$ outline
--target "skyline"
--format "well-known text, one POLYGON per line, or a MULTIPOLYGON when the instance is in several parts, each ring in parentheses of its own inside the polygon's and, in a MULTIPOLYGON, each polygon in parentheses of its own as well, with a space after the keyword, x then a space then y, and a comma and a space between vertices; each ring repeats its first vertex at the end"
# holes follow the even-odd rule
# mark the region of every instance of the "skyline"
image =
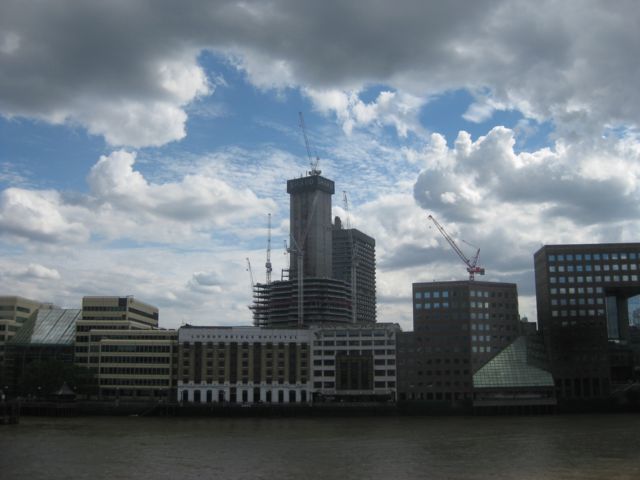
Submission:
POLYGON ((479 264, 488 272, 480 279, 518 283, 521 315, 535 321, 533 254, 542 244, 632 242, 639 238, 640 148, 638 125, 640 68, 634 54, 640 42, 637 26, 640 14, 634 3, 568 2, 403 2, 401 11, 380 1, 369 4, 274 2, 195 2, 177 11, 170 2, 99 2, 42 4, 36 13, 21 2, 9 1, 0 6, 0 279, 4 295, 18 294, 76 309, 84 295, 131 295, 159 307, 161 326, 251 324, 251 292, 245 257, 250 258, 256 280, 264 281, 268 213, 273 214, 272 253, 274 279, 285 265, 282 245, 288 234, 288 197, 285 183, 310 169, 297 113, 303 111, 308 134, 324 175, 337 183, 332 212, 343 217, 342 191, 348 192, 352 226, 377 239, 378 321, 398 323, 408 331, 412 320, 411 282, 465 280, 465 267, 426 217, 432 213, 469 255, 461 238, 481 248, 479 264))

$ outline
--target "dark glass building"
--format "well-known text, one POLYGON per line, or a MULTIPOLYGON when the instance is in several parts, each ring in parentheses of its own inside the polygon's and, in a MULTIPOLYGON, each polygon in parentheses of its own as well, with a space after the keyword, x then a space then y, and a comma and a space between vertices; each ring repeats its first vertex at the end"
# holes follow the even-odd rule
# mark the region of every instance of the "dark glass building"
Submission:
POLYGON ((627 300, 640 293, 640 243, 621 244, 546 245, 534 254, 538 324, 544 340, 556 386, 556 394, 561 398, 584 399, 606 397, 612 390, 612 383, 626 383, 633 375, 633 364, 622 359, 634 357, 625 354, 630 334, 630 318, 627 300))
POLYGON ((399 387, 399 400, 414 400, 455 402, 471 400, 473 388, 473 374, 517 337, 519 330, 519 322, 517 288, 516 284, 472 281, 413 283, 413 331, 398 336, 399 387))

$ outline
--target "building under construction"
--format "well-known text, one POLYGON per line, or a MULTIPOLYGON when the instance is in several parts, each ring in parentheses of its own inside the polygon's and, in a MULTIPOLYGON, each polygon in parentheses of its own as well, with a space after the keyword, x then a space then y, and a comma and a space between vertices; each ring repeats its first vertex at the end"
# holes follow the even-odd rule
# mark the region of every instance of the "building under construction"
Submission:
POLYGON ((289 253, 290 267, 281 280, 254 285, 254 301, 252 307, 255 325, 269 327, 300 327, 315 324, 341 324, 375 322, 375 240, 354 229, 342 229, 339 220, 337 226, 332 225, 331 218, 332 196, 335 190, 334 182, 320 175, 320 171, 312 165, 312 169, 307 176, 287 181, 287 191, 290 196, 290 228, 289 253))
POLYGON ((340 217, 335 217, 332 233, 333 253, 332 263, 333 267, 333 277, 346 282, 350 284, 355 301, 352 306, 352 312, 355 323, 374 323, 376 319, 376 288, 375 239, 354 228, 350 228, 349 222, 347 222, 347 228, 343 228, 340 217))

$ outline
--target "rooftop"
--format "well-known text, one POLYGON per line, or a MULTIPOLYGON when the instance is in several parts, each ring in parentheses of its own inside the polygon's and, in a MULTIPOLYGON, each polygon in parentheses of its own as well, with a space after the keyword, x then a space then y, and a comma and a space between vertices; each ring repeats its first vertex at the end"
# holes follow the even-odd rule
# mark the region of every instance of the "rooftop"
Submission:
POLYGON ((473 377, 473 388, 503 388, 526 387, 554 387, 553 377, 549 372, 531 365, 527 362, 527 348, 526 337, 521 336, 481 368, 473 377))

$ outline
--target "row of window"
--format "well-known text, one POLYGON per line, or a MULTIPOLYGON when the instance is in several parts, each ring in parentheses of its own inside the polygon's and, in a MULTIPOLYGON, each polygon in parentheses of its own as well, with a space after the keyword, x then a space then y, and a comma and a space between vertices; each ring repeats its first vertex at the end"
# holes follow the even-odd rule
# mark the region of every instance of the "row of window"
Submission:
POLYGON ((124 367, 103 367, 99 369, 101 374, 126 375, 169 375, 170 370, 167 368, 146 368, 124 367))
POLYGON ((392 340, 361 340, 363 341, 355 340, 339 340, 335 341, 331 340, 326 340, 321 343, 319 340, 314 341, 314 346, 322 345, 325 346, 369 346, 376 345, 374 346, 394 345, 396 341, 392 340))
POLYGON ((562 287, 558 288, 550 288, 550 295, 564 295, 568 294, 572 295, 577 293, 578 294, 585 294, 585 293, 590 295, 594 293, 600 294, 604 293, 604 289, 601 287, 585 287, 587 288, 579 287, 562 287))
POLYGON ((554 273, 558 272, 560 273, 569 272, 567 273, 578 272, 621 271, 637 270, 640 268, 638 264, 619 264, 615 263, 613 264, 602 264, 604 265, 597 264, 593 265, 589 264, 584 265, 561 265, 557 266, 551 265, 549 267, 549 272, 554 273))
POLYGON ((593 305, 597 304, 601 305, 604 304, 604 300, 601 296, 596 298, 590 297, 585 298, 583 297, 576 298, 573 297, 569 298, 551 298, 551 305, 554 306, 561 305, 559 306, 576 305, 593 305))
POLYGON ((99 383, 102 385, 109 385, 116 386, 120 385, 141 386, 169 386, 169 379, 150 379, 146 378, 134 379, 121 379, 105 378, 101 378, 99 383))
POLYGON ((582 317, 589 316, 593 317, 597 315, 601 316, 605 314, 605 309, 571 309, 569 310, 563 309, 561 310, 552 310, 552 317, 565 317, 569 316, 573 317, 578 316, 582 317))
POLYGON ((167 356, 155 356, 151 357, 139 356, 103 356, 101 360, 101 364, 122 363, 130 363, 153 364, 166 364, 170 363, 170 358, 167 356))
POLYGON ((637 282, 638 280, 638 275, 609 275, 599 276, 561 276, 557 277, 553 276, 549 277, 550 284, 581 283, 589 283, 612 282, 610 281, 619 282, 621 281, 626 282, 630 281, 637 282))
MULTIPOLYGON (((314 350, 313 353, 314 356, 334 356, 337 352, 333 350, 314 350)), ((370 355, 372 350, 361 350, 363 351, 355 350, 351 350, 347 352, 339 352, 342 353, 347 353, 354 356, 359 355, 370 355)), ((395 355, 395 350, 386 350, 378 349, 373 351, 374 355, 395 355)))
POLYGON ((415 292, 415 298, 418 299, 423 299, 421 298, 427 299, 432 298, 436 299, 441 298, 448 298, 449 296, 449 292, 447 291, 427 291, 423 292, 415 292))
MULTIPOLYGON (((380 381, 374 381, 374 389, 392 388, 396 388, 396 381, 386 381, 388 382, 380 381)), ((314 382, 313 388, 318 389, 335 389, 335 382, 327 381, 323 382, 314 382)))
MULTIPOLYGON (((313 370, 314 377, 335 377, 335 370, 313 370)), ((374 372, 374 376, 378 377, 391 376, 396 376, 396 370, 389 370, 375 369, 374 372)))
POLYGON ((371 336, 380 337, 385 336, 387 332, 383 330, 338 330, 334 331, 322 331, 322 338, 341 337, 359 337, 363 336, 367 337, 371 336))
MULTIPOLYGON (((207 348, 214 348, 223 349, 227 346, 235 346, 239 348, 247 350, 251 347, 255 348, 260 347, 266 348, 268 350, 275 348, 285 350, 283 349, 290 344, 280 343, 275 344, 270 342, 263 344, 255 342, 247 343, 249 342, 228 342, 230 343, 220 342, 216 343, 210 342, 205 343, 197 342, 193 343, 183 342, 181 346, 186 350, 193 346, 200 345, 207 348)), ((304 343, 294 345, 302 350, 306 350, 308 344, 304 343)))
POLYGON ((491 351, 491 346, 472 346, 472 353, 490 353, 491 351))
POLYGON ((171 347, 168 345, 102 345, 102 352, 126 352, 133 353, 131 352, 148 353, 168 353, 171 351, 171 347))
POLYGON ((574 261, 607 260, 626 260, 628 259, 633 260, 640 258, 636 252, 617 252, 615 253, 601 253, 569 254, 557 254, 548 255, 548 262, 574 261))

